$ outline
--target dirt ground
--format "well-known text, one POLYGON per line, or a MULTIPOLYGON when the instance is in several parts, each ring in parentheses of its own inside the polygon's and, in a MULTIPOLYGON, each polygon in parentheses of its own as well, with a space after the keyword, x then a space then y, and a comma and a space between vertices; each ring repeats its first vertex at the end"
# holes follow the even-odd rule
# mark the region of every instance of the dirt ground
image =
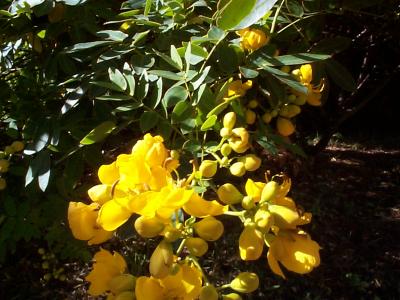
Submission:
MULTIPOLYGON (((296 168, 296 163, 292 163, 292 190, 290 195, 306 210, 313 212, 313 221, 306 229, 321 246, 321 265, 310 274, 302 276, 288 272, 287 280, 280 279, 269 270, 265 256, 257 262, 243 262, 238 259, 237 240, 241 229, 240 225, 228 218, 224 219, 227 236, 213 244, 203 262, 212 280, 226 283, 240 271, 255 271, 260 275, 261 281, 260 287, 253 295, 243 296, 246 299, 400 299, 400 202, 398 198, 400 194, 400 150, 393 150, 374 147, 365 148, 348 144, 329 146, 326 150, 296 168)), ((29 255, 14 264, 14 272, 8 271, 7 276, 18 276, 1 281, 3 285, 2 299, 92 299, 85 294, 87 286, 83 279, 90 267, 76 262, 64 262, 66 278, 63 282, 55 280, 45 283, 37 280, 38 270, 29 270, 29 255), (6 292, 12 289, 25 292, 10 294, 6 292), (30 276, 26 272, 33 272, 30 276)), ((136 254, 150 251, 151 246, 140 241, 131 241, 135 246, 120 245, 128 255, 136 255, 137 266, 145 268, 144 260, 136 254)))

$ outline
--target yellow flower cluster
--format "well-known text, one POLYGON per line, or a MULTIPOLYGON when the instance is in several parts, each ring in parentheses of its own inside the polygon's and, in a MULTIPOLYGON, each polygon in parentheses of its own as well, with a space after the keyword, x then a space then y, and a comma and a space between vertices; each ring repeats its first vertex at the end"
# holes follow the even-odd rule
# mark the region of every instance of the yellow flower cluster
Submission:
POLYGON ((311 222, 311 213, 305 213, 298 209, 295 203, 291 198, 287 197, 291 184, 289 179, 284 178, 283 184, 279 184, 275 181, 269 181, 268 183, 258 182, 248 179, 245 186, 246 196, 242 195, 237 188, 230 184, 225 184, 218 189, 218 195, 220 200, 225 203, 234 204, 241 203, 245 211, 243 211, 243 221, 245 226, 239 238, 239 243, 240 257, 244 260, 256 260, 261 257, 265 243, 269 248, 267 256, 269 264, 273 272, 283 277, 285 277, 278 263, 279 262, 289 270, 298 273, 302 274, 310 272, 313 268, 318 266, 320 261, 319 254, 319 245, 311 239, 309 235, 297 227, 311 222))
POLYGON ((307 94, 301 94, 297 93, 297 96, 301 96, 300 99, 304 99, 309 105, 316 106, 321 106, 321 94, 324 89, 324 80, 321 80, 319 84, 315 86, 311 84, 312 80, 312 67, 310 64, 306 64, 297 69, 293 69, 292 73, 298 80, 300 82, 307 88, 307 94))
POLYGON ((130 154, 121 154, 110 164, 101 166, 98 171, 99 184, 89 189, 88 194, 93 203, 70 202, 68 212, 69 225, 74 236, 91 244, 98 244, 110 239, 115 230, 134 216, 134 228, 139 235, 145 238, 163 237, 151 254, 149 261, 149 276, 135 276, 127 272, 127 264, 120 254, 102 249, 95 254, 93 268, 85 280, 90 281, 89 293, 94 296, 107 294, 107 300, 162 299, 198 299, 217 300, 220 296, 224 299, 241 299, 240 293, 250 293, 258 288, 259 282, 257 273, 241 272, 228 284, 218 288, 209 283, 198 260, 208 252, 209 244, 222 237, 225 229, 223 223, 214 216, 225 214, 239 217, 245 226, 238 239, 240 257, 244 260, 258 260, 262 255, 266 244, 269 248, 267 255, 269 265, 273 272, 284 277, 280 264, 290 271, 305 274, 319 265, 319 245, 298 227, 310 222, 312 214, 302 212, 287 194, 290 189, 290 180, 283 176, 275 176, 281 183, 275 180, 260 183, 247 178, 244 195, 234 184, 228 182, 217 187, 216 193, 219 200, 208 201, 195 192, 192 186, 209 180, 217 173, 218 165, 228 167, 232 175, 241 176, 246 172, 258 169, 261 164, 261 159, 251 153, 230 159, 228 157, 232 151, 240 155, 250 148, 248 132, 245 128, 235 128, 237 114, 230 112, 223 117, 223 128, 227 134, 223 135, 220 144, 212 154, 216 160, 203 160, 199 167, 194 163, 192 173, 185 179, 176 180, 173 175, 179 165, 176 153, 165 148, 162 137, 147 134, 134 145, 130 154), (229 288, 238 293, 222 294, 222 288, 229 288), (223 159, 219 158, 217 151, 221 152, 223 159), (174 247, 175 241, 180 247, 174 247), (238 210, 239 204, 244 209, 238 210), (184 213, 183 219, 178 215, 184 213))
POLYGON ((166 149, 160 136, 153 136, 146 134, 143 140, 139 140, 133 147, 131 154, 122 154, 118 156, 116 161, 108 165, 102 165, 97 172, 101 184, 94 186, 88 190, 88 195, 93 202, 88 205, 81 202, 70 202, 68 212, 69 225, 75 238, 82 240, 88 240, 88 244, 98 244, 108 240, 116 229, 122 225, 134 214, 141 215, 135 222, 135 227, 139 234, 145 237, 153 237, 160 234, 165 235, 168 231, 172 216, 176 210, 182 208, 191 215, 201 217, 222 214, 226 208, 215 201, 206 201, 191 190, 179 184, 173 180, 171 173, 179 164, 178 160, 169 156, 170 152, 166 149))

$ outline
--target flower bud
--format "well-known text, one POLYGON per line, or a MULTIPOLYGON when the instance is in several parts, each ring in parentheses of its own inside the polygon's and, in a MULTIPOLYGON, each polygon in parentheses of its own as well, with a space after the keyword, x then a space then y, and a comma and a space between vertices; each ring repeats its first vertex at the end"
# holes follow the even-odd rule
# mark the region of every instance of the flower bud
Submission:
POLYGON ((7 185, 6 180, 4 178, 0 178, 0 191, 5 189, 7 185))
POLYGON ((224 227, 222 223, 222 222, 211 216, 209 216, 196 223, 193 225, 196 233, 203 239, 207 241, 215 241, 219 239, 222 235, 224 231, 224 227))
POLYGON ((229 129, 233 129, 236 122, 236 113, 234 112, 229 112, 224 116, 223 121, 223 127, 229 129))
POLYGON ((4 159, 0 159, 0 173, 4 173, 8 172, 9 166, 9 161, 4 159))
POLYGON ((273 218, 271 214, 268 210, 261 208, 260 209, 259 208, 254 216, 254 222, 255 222, 257 227, 262 231, 265 232, 269 231, 270 227, 271 227, 273 222, 273 218))
POLYGON ((208 250, 208 244, 204 239, 195 237, 190 237, 186 239, 185 245, 192 255, 199 257, 203 256, 208 250))
POLYGON ((12 154, 16 152, 14 148, 10 146, 6 146, 4 149, 5 154, 8 155, 12 154))
POLYGON ((160 279, 165 277, 170 274, 170 269, 172 265, 173 261, 173 254, 172 247, 170 243, 164 240, 160 242, 160 243, 156 248, 150 258, 149 270, 151 275, 156 278, 160 279))
POLYGON ((241 46, 242 48, 250 51, 254 51, 262 47, 262 46, 266 45, 269 39, 262 30, 258 29, 250 28, 246 28, 238 31, 238 32, 241 37, 241 46))
POLYGON ((232 134, 232 130, 224 127, 222 128, 221 128, 220 132, 220 136, 224 138, 229 138, 232 134))
POLYGON ((251 125, 255 123, 256 119, 256 114, 253 110, 249 109, 247 111, 246 109, 245 115, 245 119, 247 124, 251 125))
POLYGON ((242 206, 244 209, 249 210, 255 207, 255 199, 254 201, 253 197, 249 196, 245 196, 242 201, 242 206))
POLYGON ((151 217, 139 216, 135 221, 134 226, 139 235, 145 238, 152 238, 160 234, 163 230, 164 229, 164 225, 158 218, 154 217, 150 218, 151 217))
POLYGON ((236 152, 237 153, 242 153, 246 151, 250 146, 249 143, 249 135, 248 131, 244 128, 240 127, 241 128, 235 128, 232 130, 232 134, 229 139, 229 145, 231 146, 232 150, 236 152))
POLYGON ((96 185, 92 187, 88 190, 88 194, 90 198, 93 202, 97 202, 98 204, 102 205, 106 202, 112 199, 112 187, 111 185, 99 184, 101 185, 96 185))
POLYGON ((248 102, 247 107, 251 108, 252 109, 256 108, 257 106, 258 108, 258 101, 254 99, 254 100, 249 101, 249 104, 248 102))
POLYGON ((295 104, 300 106, 305 104, 307 101, 307 95, 305 94, 300 94, 300 96, 299 94, 293 102, 295 104))
POLYGON ((263 251, 264 241, 261 232, 253 225, 247 225, 243 230, 239 238, 239 245, 240 255, 241 259, 246 261, 259 259, 263 251))
POLYGON ((242 300, 242 298, 239 294, 235 293, 229 293, 231 294, 222 295, 222 300, 242 300))
POLYGON ((262 119, 264 123, 269 124, 271 122, 272 118, 272 117, 271 113, 267 112, 263 114, 262 119))
POLYGON ((245 164, 244 163, 239 161, 231 165, 231 167, 229 169, 231 174, 238 177, 242 177, 246 172, 245 164))
POLYGON ((180 239, 182 235, 180 230, 176 228, 169 225, 165 228, 163 234, 165 238, 168 242, 173 242, 177 240, 179 237, 180 239))
POLYGON ((218 196, 221 201, 226 204, 233 205, 231 204, 236 204, 241 202, 243 198, 243 196, 238 190, 235 186, 230 183, 226 183, 218 188, 217 193, 218 196))
POLYGON ((277 122, 277 129, 280 135, 281 134, 283 136, 289 136, 294 133, 295 129, 295 127, 292 122, 288 119, 280 117, 278 117, 277 122))
POLYGON ((203 286, 201 289, 199 297, 199 300, 218 300, 218 293, 216 289, 213 285, 206 285, 208 286, 203 286))
POLYGON ((125 291, 132 291, 135 289, 136 277, 130 274, 123 274, 116 276, 111 279, 108 285, 109 286, 109 290, 115 295, 125 291))
POLYGON ((116 297, 112 300, 135 300, 136 298, 135 292, 133 291, 125 291, 115 296, 116 297))
POLYGON ((174 159, 179 160, 180 156, 179 151, 175 150, 171 150, 170 153, 170 157, 174 159))
POLYGON ((229 156, 232 150, 231 146, 229 144, 225 143, 222 146, 220 151, 223 156, 225 157, 229 156))
POLYGON ((253 154, 248 154, 238 159, 238 161, 243 162, 245 167, 246 171, 254 171, 258 169, 261 165, 261 159, 257 156, 253 154))
POLYGON ((207 160, 203 160, 199 168, 199 170, 203 178, 204 177, 209 178, 214 176, 216 174, 218 166, 217 161, 207 160))
POLYGON ((297 98, 295 94, 290 94, 288 97, 288 101, 294 103, 294 102, 296 99, 297 98))
POLYGON ((290 66, 282 66, 280 69, 281 71, 285 73, 289 73, 290 71, 290 66))
POLYGON ((20 141, 14 141, 11 145, 11 147, 16 151, 14 152, 19 152, 23 150, 24 148, 24 143, 20 141))
POLYGON ((261 199, 260 201, 261 203, 266 202, 272 202, 274 199, 280 187, 278 183, 274 181, 269 181, 264 187, 261 194, 261 199))
POLYGON ((242 293, 250 293, 254 291, 258 288, 259 284, 259 279, 256 273, 245 272, 241 272, 236 278, 231 281, 231 288, 236 291, 242 293))
POLYGON ((279 112, 280 116, 287 118, 292 118, 299 114, 301 111, 300 107, 294 104, 290 104, 283 106, 279 112))

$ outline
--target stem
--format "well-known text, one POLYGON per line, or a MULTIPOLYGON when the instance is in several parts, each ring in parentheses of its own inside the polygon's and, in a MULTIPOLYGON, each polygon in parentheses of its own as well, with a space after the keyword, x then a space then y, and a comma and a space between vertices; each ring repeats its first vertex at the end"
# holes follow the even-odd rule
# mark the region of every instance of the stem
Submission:
POLYGON ((186 239, 183 239, 180 244, 177 250, 176 255, 179 256, 183 250, 186 242, 186 239))
POLYGON ((286 1, 284 0, 282 0, 281 4, 280 4, 275 13, 273 21, 271 26, 270 33, 271 34, 273 34, 275 29, 277 19, 280 11, 282 7, 284 2, 286 1))
POLYGON ((226 215, 235 216, 242 218, 244 215, 245 211, 227 211, 222 214, 226 215))
POLYGON ((208 54, 199 71, 199 74, 202 73, 202 72, 204 69, 208 60, 209 60, 213 53, 221 42, 223 41, 227 34, 225 32, 224 34, 217 42, 213 47, 209 53, 208 54))

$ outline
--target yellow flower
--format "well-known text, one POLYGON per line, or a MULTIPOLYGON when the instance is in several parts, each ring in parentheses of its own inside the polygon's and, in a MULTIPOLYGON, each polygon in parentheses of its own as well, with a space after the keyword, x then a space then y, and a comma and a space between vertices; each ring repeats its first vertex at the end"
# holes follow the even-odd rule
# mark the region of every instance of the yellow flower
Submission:
POLYGON ((320 258, 319 254, 320 246, 314 241, 313 241, 309 235, 301 231, 297 232, 286 231, 282 232, 280 231, 279 235, 272 241, 267 256, 269 266, 274 273, 284 278, 285 277, 278 263, 279 262, 288 270, 301 274, 309 273, 320 264, 320 258))
POLYGON ((111 289, 110 288, 110 283, 113 278, 122 274, 127 270, 127 265, 123 257, 119 253, 115 252, 112 254, 106 250, 102 249, 94 255, 94 262, 93 269, 88 276, 84 278, 91 283, 88 291, 91 295, 95 296, 100 295, 111 289))
POLYGON ((158 165, 158 166, 162 166, 164 162, 168 156, 168 152, 163 143, 163 137, 159 136, 152 137, 151 134, 146 134, 143 139, 138 141, 134 146, 132 150, 132 154, 139 157, 144 158, 144 161, 151 167, 158 165))
POLYGON ((107 231, 100 227, 97 221, 99 205, 97 203, 93 203, 89 205, 87 205, 81 202, 70 202, 68 209, 68 217, 69 225, 71 229, 73 235, 76 239, 83 240, 88 240, 89 245, 95 244, 99 244, 111 238, 113 231, 107 231))
POLYGON ((278 132, 283 136, 289 136, 295 132, 295 127, 291 120, 282 117, 278 117, 277 119, 277 123, 276 124, 278 132))
POLYGON ((249 178, 246 182, 245 186, 245 190, 248 196, 252 197, 256 203, 257 202, 260 201, 262 192, 266 184, 263 182, 255 182, 251 179, 249 178))
POLYGON ((246 93, 246 91, 250 89, 252 86, 252 81, 250 80, 248 80, 245 82, 243 84, 241 80, 236 80, 232 82, 229 85, 228 89, 227 94, 224 99, 227 99, 232 97, 235 96, 243 97, 246 93))
POLYGON ((249 135, 248 131, 244 128, 240 127, 241 128, 236 128, 232 129, 232 134, 228 140, 230 146, 231 146, 232 150, 236 152, 237 153, 242 153, 244 152, 250 147, 249 142, 249 135))
POLYGON ((239 240, 239 244, 240 256, 242 260, 257 260, 261 255, 263 250, 264 242, 262 232, 258 230, 255 226, 245 226, 240 236, 239 240))
POLYGON ((115 162, 112 163, 107 165, 101 165, 98 171, 98 176, 101 183, 104 184, 112 185, 118 180, 119 180, 120 175, 119 174, 119 170, 115 162))
POLYGON ((307 87, 307 100, 306 98, 307 103, 313 106, 320 106, 321 104, 321 94, 324 89, 324 80, 321 80, 319 84, 317 86, 313 86, 311 83, 312 79, 312 66, 309 64, 305 64, 300 67, 299 74, 299 79, 302 84, 306 87, 307 87))
POLYGON ((254 51, 262 47, 267 44, 269 39, 262 30, 251 28, 244 28, 246 29, 239 30, 238 33, 241 37, 241 44, 242 48, 250 51, 254 51))
POLYGON ((187 203, 183 207, 186 213, 192 216, 197 217, 203 218, 209 216, 216 216, 222 214, 229 209, 227 205, 223 206, 216 201, 208 201, 202 198, 198 194, 194 193, 193 194, 187 203))
POLYGON ((135 292, 137 300, 166 300, 175 299, 190 300, 197 299, 200 294, 202 283, 202 273, 194 266, 186 263, 181 266, 176 274, 167 276, 161 279, 143 276, 139 277, 136 282, 135 292))

